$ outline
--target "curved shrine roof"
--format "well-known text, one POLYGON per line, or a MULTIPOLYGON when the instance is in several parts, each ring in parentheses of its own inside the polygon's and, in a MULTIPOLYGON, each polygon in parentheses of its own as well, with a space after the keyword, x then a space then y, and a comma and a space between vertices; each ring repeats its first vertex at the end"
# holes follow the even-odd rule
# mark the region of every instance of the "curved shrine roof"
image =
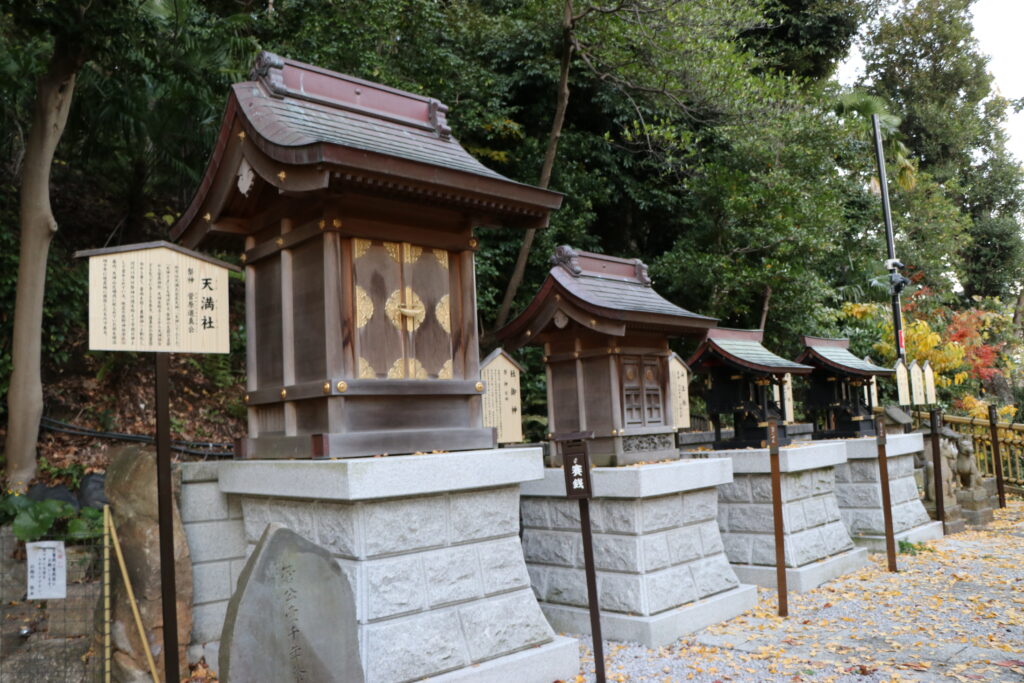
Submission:
POLYGON ((537 295, 520 315, 496 333, 497 338, 510 341, 510 346, 515 349, 529 342, 529 338, 543 330, 559 310, 582 325, 603 333, 619 336, 625 334, 626 328, 657 331, 672 335, 697 334, 716 324, 716 319, 694 313, 675 305, 661 296, 652 288, 646 265, 638 259, 625 259, 589 252, 577 251, 568 246, 560 246, 552 258, 553 266, 537 295))
POLYGON ((802 339, 806 347, 801 355, 797 358, 797 362, 809 364, 816 367, 829 369, 841 374, 861 376, 884 375, 894 374, 894 370, 878 366, 866 360, 859 359, 849 351, 849 339, 835 339, 806 336, 802 339))
POLYGON ((810 366, 788 360, 773 353, 762 345, 763 330, 742 330, 726 328, 709 329, 704 340, 687 363, 696 373, 714 366, 725 364, 739 369, 768 374, 808 374, 814 369, 810 366))

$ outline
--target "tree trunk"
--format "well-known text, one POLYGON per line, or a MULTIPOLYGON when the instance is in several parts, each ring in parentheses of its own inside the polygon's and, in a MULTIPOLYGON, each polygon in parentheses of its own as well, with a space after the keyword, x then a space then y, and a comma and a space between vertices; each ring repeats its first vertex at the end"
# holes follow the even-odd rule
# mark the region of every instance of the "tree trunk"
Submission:
POLYGON ((1019 329, 1024 325, 1024 289, 1019 295, 1018 295, 1012 322, 1015 327, 1019 329))
POLYGON ((13 370, 8 393, 8 433, 6 443, 6 473, 9 487, 23 492, 36 473, 36 447, 42 410, 41 353, 42 322, 48 250, 57 227, 50 204, 49 179, 54 154, 66 124, 74 88, 76 74, 83 60, 59 40, 55 45, 47 71, 38 82, 36 100, 24 158, 20 192, 20 248, 12 349, 13 370))
MULTIPOLYGON (((572 55, 574 49, 572 35, 574 27, 573 10, 573 0, 565 0, 562 28, 562 49, 559 84, 556 101, 556 109, 551 128, 547 147, 541 170, 538 186, 545 189, 549 186, 551 176, 566 112, 570 91, 568 82, 572 55)), ((531 227, 526 233, 518 254, 514 269, 504 294, 495 324, 494 329, 500 329, 507 321, 513 301, 523 278, 530 250, 537 230, 531 227)))
POLYGON ((761 313, 759 327, 758 329, 763 330, 765 329, 769 308, 770 301, 772 294, 772 289, 769 285, 765 285, 763 292, 761 313))

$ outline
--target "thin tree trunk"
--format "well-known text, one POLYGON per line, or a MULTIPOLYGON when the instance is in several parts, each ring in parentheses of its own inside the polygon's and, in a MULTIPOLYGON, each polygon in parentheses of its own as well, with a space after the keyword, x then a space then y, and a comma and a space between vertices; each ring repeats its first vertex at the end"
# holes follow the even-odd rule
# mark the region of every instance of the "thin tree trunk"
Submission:
MULTIPOLYGON (((538 184, 539 187, 546 189, 549 185, 570 93, 569 84, 569 75, 573 50, 572 34, 574 29, 573 10, 573 0, 565 0, 562 28, 562 49, 559 84, 556 101, 556 108, 538 184)), ((495 329, 501 328, 507 321, 515 296, 523 278, 530 250, 537 230, 531 227, 526 233, 518 254, 514 269, 505 291, 495 324, 495 329)))
POLYGON ((1019 295, 1018 295, 1012 322, 1015 327, 1019 329, 1024 325, 1024 289, 1019 295))
POLYGON ((9 487, 23 491, 36 473, 36 447, 42 410, 41 351, 42 322, 48 250, 57 227, 50 204, 49 179, 54 153, 66 125, 75 83, 75 76, 83 60, 59 41, 54 48, 47 71, 38 82, 34 112, 25 152, 20 194, 20 247, 12 351, 13 368, 8 395, 8 432, 5 451, 7 461, 6 472, 9 487))
POLYGON ((761 314, 760 318, 759 329, 764 331, 769 310, 769 306, 772 293, 772 289, 769 285, 765 285, 763 293, 761 314))

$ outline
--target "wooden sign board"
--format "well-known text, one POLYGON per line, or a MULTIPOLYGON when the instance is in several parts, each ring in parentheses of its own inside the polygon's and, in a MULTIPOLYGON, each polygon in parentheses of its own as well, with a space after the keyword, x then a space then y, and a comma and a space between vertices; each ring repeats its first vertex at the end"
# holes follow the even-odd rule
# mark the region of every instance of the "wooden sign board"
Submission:
POLYGON ((566 488, 566 496, 571 499, 592 498, 591 476, 587 445, 586 440, 561 441, 561 448, 566 488))
POLYGON ((915 360, 909 365, 909 371, 912 405, 917 406, 925 405, 925 398, 924 375, 921 365, 915 360))
POLYGON ((934 371, 931 366, 929 361, 925 361, 923 368, 925 400, 928 405, 937 405, 935 378, 934 371))
POLYGON ((167 242, 153 242, 106 249, 86 250, 75 255, 89 258, 89 350, 179 353, 229 353, 228 271, 235 267, 167 242))
POLYGON ((792 374, 786 373, 778 384, 773 385, 774 402, 779 406, 783 413, 783 424, 791 424, 795 421, 794 412, 792 382, 792 374))
POLYGON ((672 353, 668 359, 669 371, 669 393, 672 406, 673 426, 677 429, 685 429, 691 427, 690 416, 689 389, 690 371, 687 365, 676 353, 672 353))
POLYGON ((909 371, 904 361, 900 358, 895 365, 895 377, 897 384, 898 400, 898 404, 902 406, 907 406, 911 404, 911 397, 909 371))
MULTIPOLYGON (((865 395, 865 403, 872 408, 878 406, 878 389, 877 376, 871 376, 869 381, 866 382, 864 387, 865 395)), ((864 360, 869 363, 872 363, 870 356, 865 356, 864 360)))
POLYGON ((481 362, 481 377, 485 385, 485 391, 482 396, 483 406, 483 425, 497 429, 497 443, 519 443, 523 441, 520 383, 522 367, 507 353, 499 347, 481 362))

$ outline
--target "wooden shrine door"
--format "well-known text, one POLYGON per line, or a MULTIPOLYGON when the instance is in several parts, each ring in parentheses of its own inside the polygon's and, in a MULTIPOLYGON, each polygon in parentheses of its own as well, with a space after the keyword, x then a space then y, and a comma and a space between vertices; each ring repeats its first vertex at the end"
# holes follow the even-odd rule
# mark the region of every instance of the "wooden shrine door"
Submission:
POLYGON ((446 250, 425 248, 406 243, 361 239, 353 239, 353 281, 355 306, 357 373, 358 378, 415 379, 451 379, 453 375, 450 294, 449 254, 446 250))

